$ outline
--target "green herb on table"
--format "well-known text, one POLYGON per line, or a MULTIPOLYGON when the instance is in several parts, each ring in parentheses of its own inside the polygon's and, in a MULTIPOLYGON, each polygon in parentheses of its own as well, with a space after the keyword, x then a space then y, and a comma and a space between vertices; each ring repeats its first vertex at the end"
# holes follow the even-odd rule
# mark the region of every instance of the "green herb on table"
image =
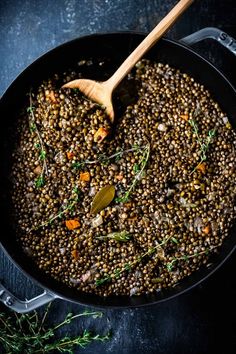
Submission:
POLYGON ((69 312, 63 321, 53 326, 49 326, 45 324, 49 311, 50 305, 48 305, 43 315, 40 317, 36 311, 32 313, 19 315, 15 313, 0 313, 0 343, 5 353, 11 354, 16 353, 23 354, 37 354, 61 352, 65 352, 71 354, 73 354, 76 347, 80 347, 84 348, 93 341, 97 341, 104 342, 110 338, 110 334, 108 333, 104 335, 94 334, 86 329, 83 331, 81 335, 74 337, 67 335, 65 337, 57 339, 54 338, 57 330, 63 326, 68 326, 73 321, 80 317, 86 316, 90 316, 94 318, 102 317, 102 312, 86 311, 80 314, 74 315, 69 312))

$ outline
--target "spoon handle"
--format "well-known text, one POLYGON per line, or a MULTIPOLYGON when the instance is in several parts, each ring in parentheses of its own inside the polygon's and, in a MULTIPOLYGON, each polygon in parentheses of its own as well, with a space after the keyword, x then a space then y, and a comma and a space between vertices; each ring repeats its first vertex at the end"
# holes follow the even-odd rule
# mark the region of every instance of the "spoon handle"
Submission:
POLYGON ((178 18, 191 4, 195 0, 180 0, 175 6, 158 24, 147 36, 138 46, 127 58, 110 78, 104 83, 111 92, 114 90, 121 81, 131 70, 138 61, 157 41, 171 26, 178 18))

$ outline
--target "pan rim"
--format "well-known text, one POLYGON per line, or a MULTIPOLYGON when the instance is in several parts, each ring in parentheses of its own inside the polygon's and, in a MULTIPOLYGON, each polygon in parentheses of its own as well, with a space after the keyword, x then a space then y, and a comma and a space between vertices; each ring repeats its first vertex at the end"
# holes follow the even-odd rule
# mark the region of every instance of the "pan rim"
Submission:
MULTIPOLYGON (((200 279, 196 281, 191 285, 184 288, 171 295, 145 303, 137 304, 118 305, 114 304, 110 305, 99 305, 81 300, 77 300, 72 297, 63 295, 60 291, 56 291, 47 286, 25 270, 20 263, 13 258, 0 240, 0 245, 6 255, 15 266, 28 278, 38 286, 53 294, 58 298, 86 306, 92 306, 96 308, 118 309, 133 308, 149 306, 163 302, 172 299, 189 291, 204 281, 213 274, 216 270, 222 266, 225 262, 233 253, 235 251, 236 245, 234 245, 230 251, 216 264, 210 270, 207 274, 200 279)), ((140 36, 140 40, 147 34, 143 32, 129 31, 118 31, 114 32, 103 32, 84 35, 65 42, 47 51, 37 58, 25 68, 21 72, 10 84, 3 94, 0 100, 0 104, 3 102, 5 97, 16 81, 20 80, 23 75, 31 68, 45 59, 50 53, 58 51, 64 47, 73 45, 73 43, 90 38, 119 35, 131 35, 140 36)), ((220 70, 213 65, 210 61, 203 57, 190 47, 184 44, 174 40, 165 38, 162 38, 161 41, 165 41, 181 47, 190 52, 200 60, 204 61, 208 65, 221 77, 234 93, 236 96, 236 89, 220 70)), ((102 302, 104 298, 100 297, 102 302)), ((117 299, 121 297, 118 295, 117 299)))

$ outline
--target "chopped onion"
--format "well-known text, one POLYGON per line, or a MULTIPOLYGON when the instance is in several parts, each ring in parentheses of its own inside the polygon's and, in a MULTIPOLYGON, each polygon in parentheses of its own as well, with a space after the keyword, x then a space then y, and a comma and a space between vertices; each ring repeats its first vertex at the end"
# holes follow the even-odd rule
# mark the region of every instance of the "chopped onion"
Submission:
POLYGON ((136 270, 134 274, 135 279, 136 278, 140 278, 142 274, 141 273, 140 271, 136 270))
POLYGON ((136 287, 135 287, 131 289, 130 292, 130 296, 132 296, 136 294, 139 289, 136 287))
POLYGON ((173 189, 168 188, 167 191, 167 197, 168 197, 175 193, 175 190, 173 189))
POLYGON ((64 247, 63 248, 59 248, 60 253, 63 255, 65 254, 66 250, 64 247))
POLYGON ((91 276, 91 272, 89 271, 86 272, 86 273, 81 276, 81 280, 82 282, 86 282, 90 277, 91 276))
POLYGON ((180 204, 185 205, 186 205, 186 199, 185 199, 182 197, 181 196, 179 200, 180 204))
POLYGON ((194 228, 196 228, 199 234, 200 233, 201 233, 203 225, 203 221, 200 217, 196 217, 194 221, 194 228))
POLYGON ((228 122, 228 118, 226 116, 222 118, 224 119, 223 120, 224 124, 227 124, 228 122))
POLYGON ((211 229, 213 233, 213 234, 217 232, 218 228, 217 222, 213 221, 211 223, 211 229))
POLYGON ((71 278, 69 279, 72 284, 77 285, 80 283, 80 280, 78 279, 71 278))
POLYGON ((96 193, 96 187, 91 187, 89 191, 89 196, 94 196, 96 193))
POLYGON ((62 152, 58 152, 55 156, 54 159, 56 163, 61 165, 64 164, 65 158, 64 154, 62 152))
POLYGON ((98 227, 99 226, 103 223, 103 219, 101 215, 97 215, 96 217, 92 219, 91 224, 92 228, 98 227))
POLYGON ((162 123, 158 125, 157 129, 160 131, 165 132, 167 130, 167 126, 164 124, 162 123))

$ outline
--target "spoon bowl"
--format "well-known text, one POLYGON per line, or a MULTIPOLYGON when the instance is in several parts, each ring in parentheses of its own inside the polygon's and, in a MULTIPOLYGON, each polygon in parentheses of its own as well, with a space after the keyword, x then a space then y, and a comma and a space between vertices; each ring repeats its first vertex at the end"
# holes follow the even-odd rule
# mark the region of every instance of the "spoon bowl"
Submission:
POLYGON ((113 92, 118 85, 121 81, 131 70, 134 66, 143 56, 171 26, 180 16, 191 4, 194 0, 180 0, 175 6, 161 21, 137 47, 125 60, 115 72, 108 81, 101 82, 85 79, 79 79, 71 81, 62 86, 64 88, 75 88, 79 89, 82 93, 90 99, 104 106, 109 117, 112 122, 114 121, 114 111, 112 101, 112 96, 113 92))
POLYGON ((62 86, 64 88, 76 88, 80 90, 83 94, 92 100, 105 107, 106 112, 113 123, 114 119, 114 111, 112 101, 112 91, 109 84, 109 81, 99 82, 93 80, 85 79, 78 79, 71 81, 62 86))

